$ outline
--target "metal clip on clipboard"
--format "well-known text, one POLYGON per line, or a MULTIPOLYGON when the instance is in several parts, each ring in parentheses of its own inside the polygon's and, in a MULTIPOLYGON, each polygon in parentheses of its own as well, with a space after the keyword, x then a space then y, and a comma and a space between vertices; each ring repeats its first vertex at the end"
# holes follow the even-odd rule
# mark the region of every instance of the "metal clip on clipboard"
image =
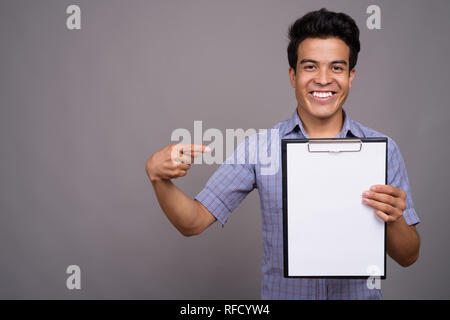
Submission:
POLYGON ((362 141, 359 139, 316 139, 318 140, 311 139, 307 144, 308 152, 324 152, 328 153, 351 152, 360 152, 362 148, 362 141), (329 147, 330 143, 334 145, 331 149, 329 147))

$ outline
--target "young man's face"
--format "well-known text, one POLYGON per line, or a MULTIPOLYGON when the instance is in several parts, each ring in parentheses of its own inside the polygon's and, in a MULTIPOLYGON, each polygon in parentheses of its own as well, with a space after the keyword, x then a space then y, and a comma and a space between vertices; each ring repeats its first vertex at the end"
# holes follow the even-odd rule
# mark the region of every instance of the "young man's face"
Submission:
POLYGON ((306 113, 311 117, 321 119, 326 119, 331 117, 340 111, 348 95, 355 73, 355 68, 349 72, 349 57, 350 49, 345 42, 337 38, 317 39, 319 38, 307 38, 301 42, 298 48, 298 53, 297 68, 296 72, 291 68, 288 69, 292 87, 295 88, 296 97, 299 105, 299 112, 306 113))

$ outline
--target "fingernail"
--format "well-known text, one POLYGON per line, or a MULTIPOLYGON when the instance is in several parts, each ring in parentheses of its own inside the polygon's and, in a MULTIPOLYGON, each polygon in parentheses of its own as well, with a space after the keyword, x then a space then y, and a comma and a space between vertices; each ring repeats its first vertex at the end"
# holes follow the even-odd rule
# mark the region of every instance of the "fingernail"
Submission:
POLYGON ((368 191, 364 191, 363 194, 363 196, 369 196, 370 194, 370 192, 368 191))
POLYGON ((364 201, 362 202, 368 203, 369 201, 369 199, 365 198, 361 199, 364 201))
POLYGON ((211 150, 209 146, 206 146, 204 150, 206 152, 210 152, 211 150))
POLYGON ((370 190, 375 191, 376 190, 376 186, 372 186, 371 185, 370 190))

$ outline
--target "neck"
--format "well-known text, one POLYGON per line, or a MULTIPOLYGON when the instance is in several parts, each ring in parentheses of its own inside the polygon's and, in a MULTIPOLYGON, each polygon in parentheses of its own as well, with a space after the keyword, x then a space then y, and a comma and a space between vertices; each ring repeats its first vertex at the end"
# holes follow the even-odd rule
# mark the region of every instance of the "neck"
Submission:
POLYGON ((343 115, 342 108, 339 108, 337 112, 330 117, 322 119, 320 118, 314 117, 307 113, 302 111, 298 106, 297 112, 302 122, 305 131, 310 138, 334 138, 342 129, 344 120, 343 115))

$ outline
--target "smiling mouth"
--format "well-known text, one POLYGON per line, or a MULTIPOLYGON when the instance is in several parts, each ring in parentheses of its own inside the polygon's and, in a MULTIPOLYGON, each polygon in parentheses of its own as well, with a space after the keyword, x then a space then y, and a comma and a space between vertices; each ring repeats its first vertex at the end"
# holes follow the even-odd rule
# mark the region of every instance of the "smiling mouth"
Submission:
POLYGON ((325 102, 332 99, 332 97, 337 93, 333 91, 310 91, 309 93, 313 98, 315 100, 321 102, 325 102))

